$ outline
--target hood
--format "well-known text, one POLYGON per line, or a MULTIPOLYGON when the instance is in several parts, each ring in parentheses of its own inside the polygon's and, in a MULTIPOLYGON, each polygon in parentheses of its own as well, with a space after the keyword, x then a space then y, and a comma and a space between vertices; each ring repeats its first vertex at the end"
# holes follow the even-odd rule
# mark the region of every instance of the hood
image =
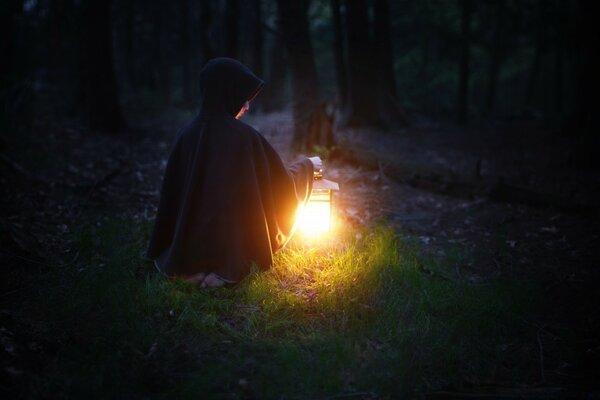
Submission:
POLYGON ((201 103, 200 112, 204 114, 220 114, 225 113, 235 117, 242 107, 245 102, 253 99, 262 88, 264 84, 263 80, 254 75, 250 69, 238 61, 230 58, 216 58, 209 61, 200 72, 200 81, 201 103))

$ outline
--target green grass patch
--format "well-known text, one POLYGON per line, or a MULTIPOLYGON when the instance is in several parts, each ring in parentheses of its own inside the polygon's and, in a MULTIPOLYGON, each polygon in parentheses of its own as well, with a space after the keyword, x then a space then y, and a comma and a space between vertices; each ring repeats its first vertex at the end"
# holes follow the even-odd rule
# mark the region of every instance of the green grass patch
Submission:
POLYGON ((443 260, 424 267, 415 247, 390 230, 379 227, 364 232, 351 232, 315 247, 296 241, 276 255, 275 265, 269 272, 254 273, 235 288, 202 290, 182 281, 169 282, 143 257, 150 225, 118 220, 109 220, 80 228, 73 239, 80 254, 78 262, 49 272, 36 282, 37 293, 22 315, 32 327, 32 334, 52 345, 35 377, 24 390, 28 396, 53 393, 68 397, 136 397, 279 398, 318 398, 356 392, 366 392, 387 398, 496 379, 501 374, 525 375, 513 350, 527 346, 532 339, 524 318, 534 306, 535 288, 518 282, 500 280, 477 286, 466 280, 445 278, 443 260))

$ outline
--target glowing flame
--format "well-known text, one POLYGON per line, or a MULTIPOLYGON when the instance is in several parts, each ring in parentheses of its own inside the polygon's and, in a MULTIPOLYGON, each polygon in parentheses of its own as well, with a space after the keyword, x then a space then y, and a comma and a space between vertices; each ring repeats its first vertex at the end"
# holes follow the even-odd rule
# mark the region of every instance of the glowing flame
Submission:
POLYGON ((309 235, 313 235, 325 233, 329 231, 331 226, 331 204, 329 190, 313 190, 309 201, 305 207, 300 213, 298 219, 298 228, 301 233, 309 235))

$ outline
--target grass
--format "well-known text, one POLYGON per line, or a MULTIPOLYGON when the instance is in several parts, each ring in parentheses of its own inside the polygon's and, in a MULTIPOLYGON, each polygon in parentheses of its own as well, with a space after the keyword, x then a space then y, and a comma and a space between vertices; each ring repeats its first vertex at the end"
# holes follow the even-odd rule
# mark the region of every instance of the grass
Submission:
POLYGON ((80 256, 75 264, 63 266, 40 277, 32 301, 22 306, 21 323, 29 326, 27 336, 43 343, 43 357, 28 384, 14 390, 25 396, 97 397, 264 398, 315 398, 358 393, 358 398, 407 396, 510 376, 526 379, 530 367, 513 353, 516 348, 526 348, 534 340, 524 319, 534 306, 535 287, 501 280, 478 286, 465 280, 444 278, 444 260, 423 266, 415 247, 391 231, 380 227, 361 232, 352 231, 319 246, 309 246, 298 241, 277 254, 274 268, 266 273, 255 273, 235 288, 200 290, 182 281, 170 282, 157 273, 143 255, 150 225, 121 220, 106 220, 100 224, 83 226, 73 237, 80 256))

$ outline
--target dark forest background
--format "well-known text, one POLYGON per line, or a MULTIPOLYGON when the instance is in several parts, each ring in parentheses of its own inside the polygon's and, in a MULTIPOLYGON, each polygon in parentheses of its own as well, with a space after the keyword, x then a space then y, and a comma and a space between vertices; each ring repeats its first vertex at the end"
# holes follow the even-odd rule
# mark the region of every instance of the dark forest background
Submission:
POLYGON ((600 322, 599 147, 598 1, 587 0, 1 0, 0 7, 0 393, 6 398, 194 398, 209 392, 220 398, 491 398, 598 398, 600 377, 600 322), (160 197, 161 181, 176 131, 199 110, 199 71, 209 59, 220 56, 234 57, 246 64, 267 83, 243 119, 258 130, 287 162, 303 155, 320 155, 325 161, 325 177, 339 183, 332 207, 338 231, 310 246, 299 239, 277 255, 273 270, 248 277, 234 288, 207 290, 162 278, 145 254, 160 197))
MULTIPOLYGON (((220 0, 139 1, 9 0, 2 2, 2 64, 1 79, 2 125, 26 124, 36 113, 50 113, 57 117, 79 118, 91 127, 109 131, 126 130, 128 110, 171 106, 193 110, 198 104, 198 74, 205 61, 217 56, 235 57, 248 65, 268 84, 253 108, 266 112, 294 106, 297 136, 306 135, 310 118, 325 101, 343 125, 401 126, 426 117, 466 123, 486 118, 545 120, 563 130, 583 152, 597 142, 592 111, 597 105, 598 65, 594 54, 597 35, 594 26, 593 2, 573 0, 468 0, 444 1, 332 0, 328 1, 220 0)), ((317 144, 327 144, 330 139, 317 137, 317 144)), ((302 138, 296 137, 295 144, 303 147, 302 138)))

